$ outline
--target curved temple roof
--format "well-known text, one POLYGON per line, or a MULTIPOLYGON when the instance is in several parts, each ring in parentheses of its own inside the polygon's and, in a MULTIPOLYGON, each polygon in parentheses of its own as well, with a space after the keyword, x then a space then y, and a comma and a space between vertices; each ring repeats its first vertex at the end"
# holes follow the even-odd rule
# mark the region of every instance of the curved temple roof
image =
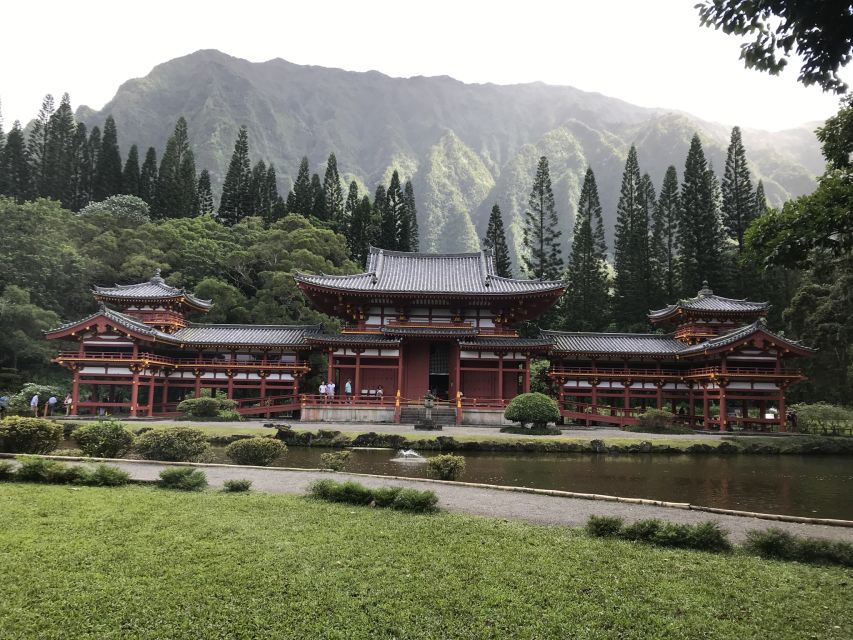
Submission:
POLYGON ((356 292, 473 294, 480 295, 506 295, 545 292, 561 292, 565 286, 564 281, 546 281, 506 278, 496 275, 493 257, 490 252, 451 254, 437 254, 391 251, 371 247, 366 273, 344 276, 293 274, 297 282, 319 287, 356 292))
POLYGON ((97 300, 138 300, 142 301, 153 300, 181 298, 185 300, 189 306, 205 311, 209 310, 212 306, 211 301, 198 298, 182 289, 167 285, 157 269, 154 276, 148 282, 126 285, 116 285, 112 287, 102 287, 96 286, 92 289, 97 300))
POLYGON ((681 300, 662 309, 650 311, 648 317, 653 323, 669 319, 684 311, 713 312, 725 314, 751 315, 753 316, 765 314, 769 306, 768 302, 754 302, 744 299, 733 299, 715 295, 706 281, 695 297, 681 300))

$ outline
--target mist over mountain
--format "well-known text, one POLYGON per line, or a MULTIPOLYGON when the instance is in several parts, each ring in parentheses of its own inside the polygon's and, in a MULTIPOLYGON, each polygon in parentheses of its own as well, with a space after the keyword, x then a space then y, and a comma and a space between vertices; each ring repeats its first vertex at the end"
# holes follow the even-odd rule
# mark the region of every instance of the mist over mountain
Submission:
MULTIPOLYGON (((514 85, 466 84, 447 77, 392 78, 374 71, 364 73, 293 64, 280 59, 255 64, 214 50, 204 50, 158 65, 146 77, 126 81, 100 112, 80 106, 76 116, 90 127, 112 114, 117 122, 123 154, 134 142, 143 151, 153 145, 161 153, 178 117, 186 117, 198 168, 209 168, 215 190, 221 185, 240 125, 247 125, 252 159, 262 158, 275 164, 282 192, 287 193, 302 156, 308 156, 312 170, 322 174, 329 152, 335 152, 343 179, 354 179, 371 193, 397 167, 403 179, 412 178, 417 200, 422 250, 442 252, 477 250, 493 202, 500 203, 513 252, 520 244, 522 219, 539 156, 548 155, 563 235, 565 258, 582 178, 588 164, 596 172, 610 248, 622 173, 629 145, 636 143, 642 172, 649 172, 658 190, 667 165, 674 164, 681 176, 691 135, 697 130, 718 176, 722 175, 731 126, 704 121, 682 113, 635 106, 621 100, 569 87, 535 83, 514 85)), ((812 190, 823 163, 812 125, 778 132, 744 129, 743 136, 754 179, 762 179, 771 206, 812 190)))

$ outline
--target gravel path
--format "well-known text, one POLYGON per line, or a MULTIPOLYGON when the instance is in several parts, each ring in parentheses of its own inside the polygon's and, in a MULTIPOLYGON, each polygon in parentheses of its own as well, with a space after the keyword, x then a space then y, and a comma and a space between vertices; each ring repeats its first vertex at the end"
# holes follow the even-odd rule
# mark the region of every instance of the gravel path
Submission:
MULTIPOLYGON (((643 519, 654 518, 681 523, 692 523, 710 520, 715 521, 730 532, 732 541, 742 542, 748 530, 778 527, 794 534, 853 542, 853 528, 773 521, 757 518, 717 514, 673 508, 505 491, 496 489, 404 479, 373 477, 356 474, 257 468, 239 468, 221 465, 201 465, 211 486, 220 488, 226 479, 245 478, 253 481, 253 489, 273 493, 304 494, 309 484, 317 479, 354 480, 371 487, 395 485, 432 490, 438 494, 440 507, 446 510, 494 518, 520 520, 541 524, 573 526, 583 526, 590 515, 619 516, 630 522, 643 519)), ((128 471, 134 479, 153 480, 169 465, 154 463, 122 461, 112 463, 128 471)))

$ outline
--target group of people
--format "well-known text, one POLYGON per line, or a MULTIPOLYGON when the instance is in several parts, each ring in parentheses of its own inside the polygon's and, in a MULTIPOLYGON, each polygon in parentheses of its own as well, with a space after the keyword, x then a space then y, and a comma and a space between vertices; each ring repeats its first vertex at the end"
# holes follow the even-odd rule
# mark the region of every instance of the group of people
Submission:
MULTIPOLYGON (((330 402, 334 400, 337 386, 334 381, 326 382, 324 379, 319 386, 318 392, 325 402, 330 402)), ((344 385, 344 395, 347 403, 351 403, 353 395, 353 385, 351 379, 347 379, 344 385)), ((374 397, 382 398, 384 394, 384 389, 382 385, 378 385, 374 397)))
MULTIPOLYGON (((56 405, 58 404, 58 400, 55 395, 51 395, 44 404, 42 416, 47 417, 56 414, 56 405)), ((30 402, 30 408, 33 414, 36 418, 39 414, 39 410, 40 398, 38 394, 34 394, 30 402)), ((65 410, 65 416, 69 415, 73 404, 73 400, 71 394, 66 394, 63 403, 65 410)))

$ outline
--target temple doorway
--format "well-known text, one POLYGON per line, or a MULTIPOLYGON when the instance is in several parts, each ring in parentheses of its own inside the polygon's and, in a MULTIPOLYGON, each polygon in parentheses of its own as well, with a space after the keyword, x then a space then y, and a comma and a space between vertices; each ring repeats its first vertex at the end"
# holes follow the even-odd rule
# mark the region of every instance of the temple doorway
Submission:
POLYGON ((449 393, 450 372, 449 361, 449 347, 448 343, 431 343, 429 354, 429 387, 433 394, 443 400, 447 400, 449 393))

